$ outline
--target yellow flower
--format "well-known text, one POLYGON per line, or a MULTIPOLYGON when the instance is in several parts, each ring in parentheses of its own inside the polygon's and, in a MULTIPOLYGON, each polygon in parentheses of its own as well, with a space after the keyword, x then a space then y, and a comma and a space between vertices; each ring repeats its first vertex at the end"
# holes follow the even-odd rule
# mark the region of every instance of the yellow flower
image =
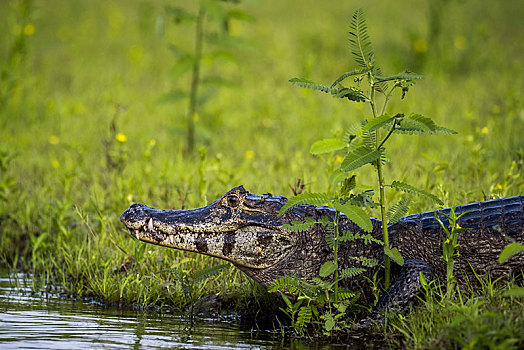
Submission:
POLYGON ((428 49, 428 45, 426 41, 424 39, 420 38, 418 39, 416 39, 413 43, 413 48, 415 52, 420 53, 425 53, 428 49))
POLYGON ((34 34, 35 30, 35 28, 33 24, 26 24, 23 29, 23 31, 26 36, 30 36, 34 34))
POLYGON ((497 188, 498 190, 502 190, 503 188, 504 187, 500 184, 497 184, 497 188))
POLYGON ((133 194, 128 194, 127 197, 128 202, 132 203, 133 201, 133 194))
POLYGON ((466 49, 467 47, 467 41, 465 37, 463 36, 458 36, 454 38, 454 46, 456 49, 461 51, 466 49))
POLYGON ((481 133, 484 134, 488 134, 489 130, 487 127, 483 127, 481 130, 481 133))
POLYGON ((59 161, 55 160, 53 160, 51 164, 54 169, 55 167, 55 169, 59 167, 60 165, 59 161))
POLYGON ((456 224, 456 228, 459 229, 463 228, 458 224, 456 224))
POLYGON ((154 139, 150 139, 149 144, 152 148, 154 146, 156 145, 156 140, 154 139))
POLYGON ((248 159, 250 159, 254 157, 254 152, 250 150, 248 150, 247 152, 246 150, 245 157, 248 159))
POLYGON ((58 137, 54 135, 51 135, 49 138, 49 142, 51 145, 55 145, 59 144, 60 141, 58 137))
POLYGON ((116 140, 122 143, 126 142, 127 140, 127 136, 125 134, 121 133, 117 133, 115 137, 116 137, 116 140))
POLYGON ((337 155, 336 157, 336 161, 340 163, 343 161, 343 157, 341 155, 337 155))
POLYGON ((450 242, 449 238, 447 239, 446 240, 446 244, 449 244, 450 242))

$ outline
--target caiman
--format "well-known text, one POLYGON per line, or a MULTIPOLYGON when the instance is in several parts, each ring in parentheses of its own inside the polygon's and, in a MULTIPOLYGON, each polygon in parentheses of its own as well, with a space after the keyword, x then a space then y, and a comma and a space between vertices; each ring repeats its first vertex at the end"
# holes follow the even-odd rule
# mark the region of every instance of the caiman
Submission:
MULTIPOLYGON (((320 267, 328 260, 333 260, 333 250, 326 244, 326 227, 317 223, 306 231, 298 233, 285 230, 282 225, 309 217, 317 220, 324 216, 334 220, 335 210, 329 207, 306 205, 294 206, 279 217, 278 212, 288 199, 282 196, 250 194, 241 185, 230 190, 222 197, 202 208, 179 210, 165 210, 152 208, 140 203, 132 204, 121 216, 121 220, 131 234, 142 241, 166 247, 199 253, 227 260, 263 286, 268 287, 274 281, 287 275, 293 275, 309 280, 318 276, 320 267)), ((489 273, 494 278, 524 271, 524 254, 516 255, 504 264, 498 264, 498 257, 502 249, 511 242, 524 243, 524 195, 475 203, 455 207, 456 214, 468 212, 459 219, 458 224, 467 230, 460 232, 458 237, 459 253, 454 266, 454 276, 459 285, 474 287, 479 284, 479 277, 489 273)), ((436 219, 433 211, 403 217, 388 227, 390 244, 398 249, 404 259, 404 264, 392 269, 392 284, 383 294, 375 306, 372 315, 381 315, 386 309, 397 308, 402 309, 413 303, 420 292, 420 271, 428 282, 434 279, 440 282, 446 282, 446 265, 442 258, 442 245, 446 235, 436 219)), ((383 261, 383 246, 358 239, 342 244, 338 250, 338 268, 361 267, 360 263, 349 257, 362 256, 383 261)), ((380 264, 361 275, 340 281, 344 287, 361 293, 362 302, 373 302, 372 285, 364 276, 370 277, 381 268, 380 264)), ((342 215, 340 221, 340 231, 362 232, 358 226, 342 215)), ((373 218, 372 236, 380 240, 382 234, 381 221, 373 218)), ((450 208, 436 211, 444 223, 449 224, 442 213, 449 214, 450 208)))

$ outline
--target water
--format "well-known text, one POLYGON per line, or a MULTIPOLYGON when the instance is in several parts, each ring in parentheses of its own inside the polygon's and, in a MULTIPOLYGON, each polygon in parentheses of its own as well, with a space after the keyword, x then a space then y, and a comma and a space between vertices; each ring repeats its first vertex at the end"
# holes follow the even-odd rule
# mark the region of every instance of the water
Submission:
POLYGON ((191 328, 191 322, 183 316, 170 314, 105 307, 92 302, 74 300, 51 294, 46 296, 32 293, 28 286, 13 288, 15 277, 30 283, 28 276, 21 275, 11 276, 4 270, 0 270, 0 349, 82 349, 115 348, 153 349, 158 348, 191 349, 305 349, 312 346, 317 349, 328 349, 336 346, 325 344, 309 344, 301 341, 281 342, 278 335, 263 331, 254 332, 241 326, 238 322, 217 321, 206 319, 198 319, 191 328))

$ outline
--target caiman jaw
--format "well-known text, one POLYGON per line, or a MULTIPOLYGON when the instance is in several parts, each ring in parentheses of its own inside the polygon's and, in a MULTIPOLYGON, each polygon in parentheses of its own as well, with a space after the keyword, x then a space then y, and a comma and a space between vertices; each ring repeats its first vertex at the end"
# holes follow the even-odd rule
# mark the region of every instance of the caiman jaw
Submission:
POLYGON ((295 238, 280 227, 262 222, 245 222, 237 223, 233 220, 218 221, 226 217, 235 217, 224 208, 217 208, 217 201, 206 207, 186 210, 163 210, 152 208, 142 204, 133 204, 122 214, 121 219, 131 235, 142 241, 171 248, 200 253, 224 259, 229 261, 236 265, 254 269, 259 269, 271 267, 283 259, 294 250, 295 238))

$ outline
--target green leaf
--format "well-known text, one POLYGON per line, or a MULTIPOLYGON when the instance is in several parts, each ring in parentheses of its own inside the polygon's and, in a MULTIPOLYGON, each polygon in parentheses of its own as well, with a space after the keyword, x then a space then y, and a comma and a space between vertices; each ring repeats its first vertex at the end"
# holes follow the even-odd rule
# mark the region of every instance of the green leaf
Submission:
POLYGON ((319 271, 319 276, 322 277, 327 277, 332 274, 337 270, 338 266, 334 261, 326 261, 321 267, 319 271))
POLYGON ((387 217, 390 224, 393 223, 398 222, 402 217, 406 215, 409 210, 411 202, 411 197, 404 197, 398 202, 390 207, 387 214, 387 217))
POLYGON ((379 159, 382 153, 378 150, 375 150, 368 146, 363 145, 348 153, 344 159, 341 165, 341 170, 346 171, 352 171, 366 164, 371 163, 379 159))
POLYGON ((396 263, 401 266, 404 264, 404 260, 397 248, 392 248, 384 247, 385 254, 389 257, 396 263))
POLYGON ((289 231, 294 232, 302 232, 306 231, 315 224, 318 222, 314 219, 310 217, 305 217, 305 221, 304 222, 300 221, 292 221, 291 224, 286 224, 282 225, 282 228, 289 231))
POLYGON ((310 306, 309 305, 307 306, 302 306, 299 311, 297 319, 295 324, 295 328, 297 329, 300 334, 304 328, 311 322, 312 314, 312 310, 310 306))
POLYGON ((341 270, 340 273, 340 279, 351 278, 359 275, 366 271, 366 269, 364 268, 359 268, 353 267, 351 268, 346 268, 341 270))
POLYGON ((366 232, 371 232, 373 228, 369 215, 361 208, 347 203, 343 204, 339 202, 333 202, 333 207, 337 210, 346 215, 347 218, 357 225, 366 232))
POLYGON ((499 263, 502 264, 504 263, 514 256, 520 253, 524 252, 524 244, 516 243, 511 243, 504 248, 500 254, 499 259, 499 263))
POLYGON ((350 242, 359 239, 363 240, 366 245, 371 243, 373 242, 380 245, 383 245, 383 242, 380 240, 375 238, 370 234, 364 234, 357 232, 353 233, 349 231, 344 231, 342 235, 339 239, 340 242, 348 241, 350 242))
POLYGON ((331 92, 334 98, 346 98, 349 100, 357 102, 364 102, 368 99, 367 98, 363 93, 362 91, 353 87, 349 87, 351 88, 344 88, 332 89, 331 92))
POLYGON ((423 190, 414 187, 414 186, 398 181, 394 181, 390 186, 398 191, 401 191, 419 196, 423 196, 430 199, 435 203, 439 205, 443 205, 443 203, 438 197, 423 190))
POLYGON ((440 126, 436 126, 435 133, 436 134, 447 135, 458 134, 458 132, 454 130, 450 129, 440 126))
POLYGON ((317 154, 321 154, 330 152, 342 149, 346 147, 346 145, 339 139, 333 138, 331 139, 324 139, 316 142, 311 146, 310 153, 315 155, 317 154))
POLYGON ((405 72, 392 76, 388 76, 388 77, 376 75, 375 77, 378 82, 382 82, 394 80, 412 80, 423 79, 423 76, 412 72, 405 72))
POLYGON ((367 68, 356 69, 345 73, 339 77, 331 84, 331 88, 333 88, 338 84, 347 78, 352 76, 359 75, 366 73, 370 70, 366 67, 367 68))
POLYGON ((300 78, 293 78, 288 81, 293 85, 295 85, 300 87, 307 88, 324 92, 331 92, 332 89, 330 87, 310 81, 306 79, 300 78))
POLYGON ((324 193, 303 193, 296 196, 289 198, 285 205, 281 208, 278 215, 281 216, 286 211, 293 206, 302 204, 321 205, 331 201, 331 199, 324 193))
POLYGON ((371 42, 369 36, 367 32, 367 26, 364 17, 363 10, 359 8, 353 14, 350 24, 349 40, 351 52, 356 63, 362 68, 369 68, 368 65, 372 52, 371 42))
POLYGON ((350 259, 355 260, 361 262, 363 266, 369 267, 373 267, 378 265, 378 260, 374 258, 371 258, 360 256, 359 257, 349 256, 350 259))
POLYGON ((372 119, 363 126, 362 131, 372 131, 380 128, 387 125, 391 125, 391 121, 395 120, 395 116, 390 116, 386 114, 385 114, 378 117, 372 119))
POLYGON ((327 318, 324 324, 324 326, 325 330, 329 332, 332 331, 336 324, 335 320, 331 317, 329 318, 327 318))
POLYGON ((352 175, 339 169, 335 169, 330 175, 329 178, 329 183, 333 185, 335 185, 354 175, 352 175))
POLYGON ((434 121, 429 118, 419 114, 413 114, 403 119, 400 124, 395 130, 396 133, 419 134, 428 134, 432 135, 442 133, 453 133, 453 130, 447 129, 442 127, 438 127, 434 122, 434 121))
POLYGON ((434 132, 436 129, 436 125, 433 120, 429 118, 419 114, 412 114, 402 120, 401 125, 406 122, 412 127, 417 127, 425 131, 430 132, 434 132))

